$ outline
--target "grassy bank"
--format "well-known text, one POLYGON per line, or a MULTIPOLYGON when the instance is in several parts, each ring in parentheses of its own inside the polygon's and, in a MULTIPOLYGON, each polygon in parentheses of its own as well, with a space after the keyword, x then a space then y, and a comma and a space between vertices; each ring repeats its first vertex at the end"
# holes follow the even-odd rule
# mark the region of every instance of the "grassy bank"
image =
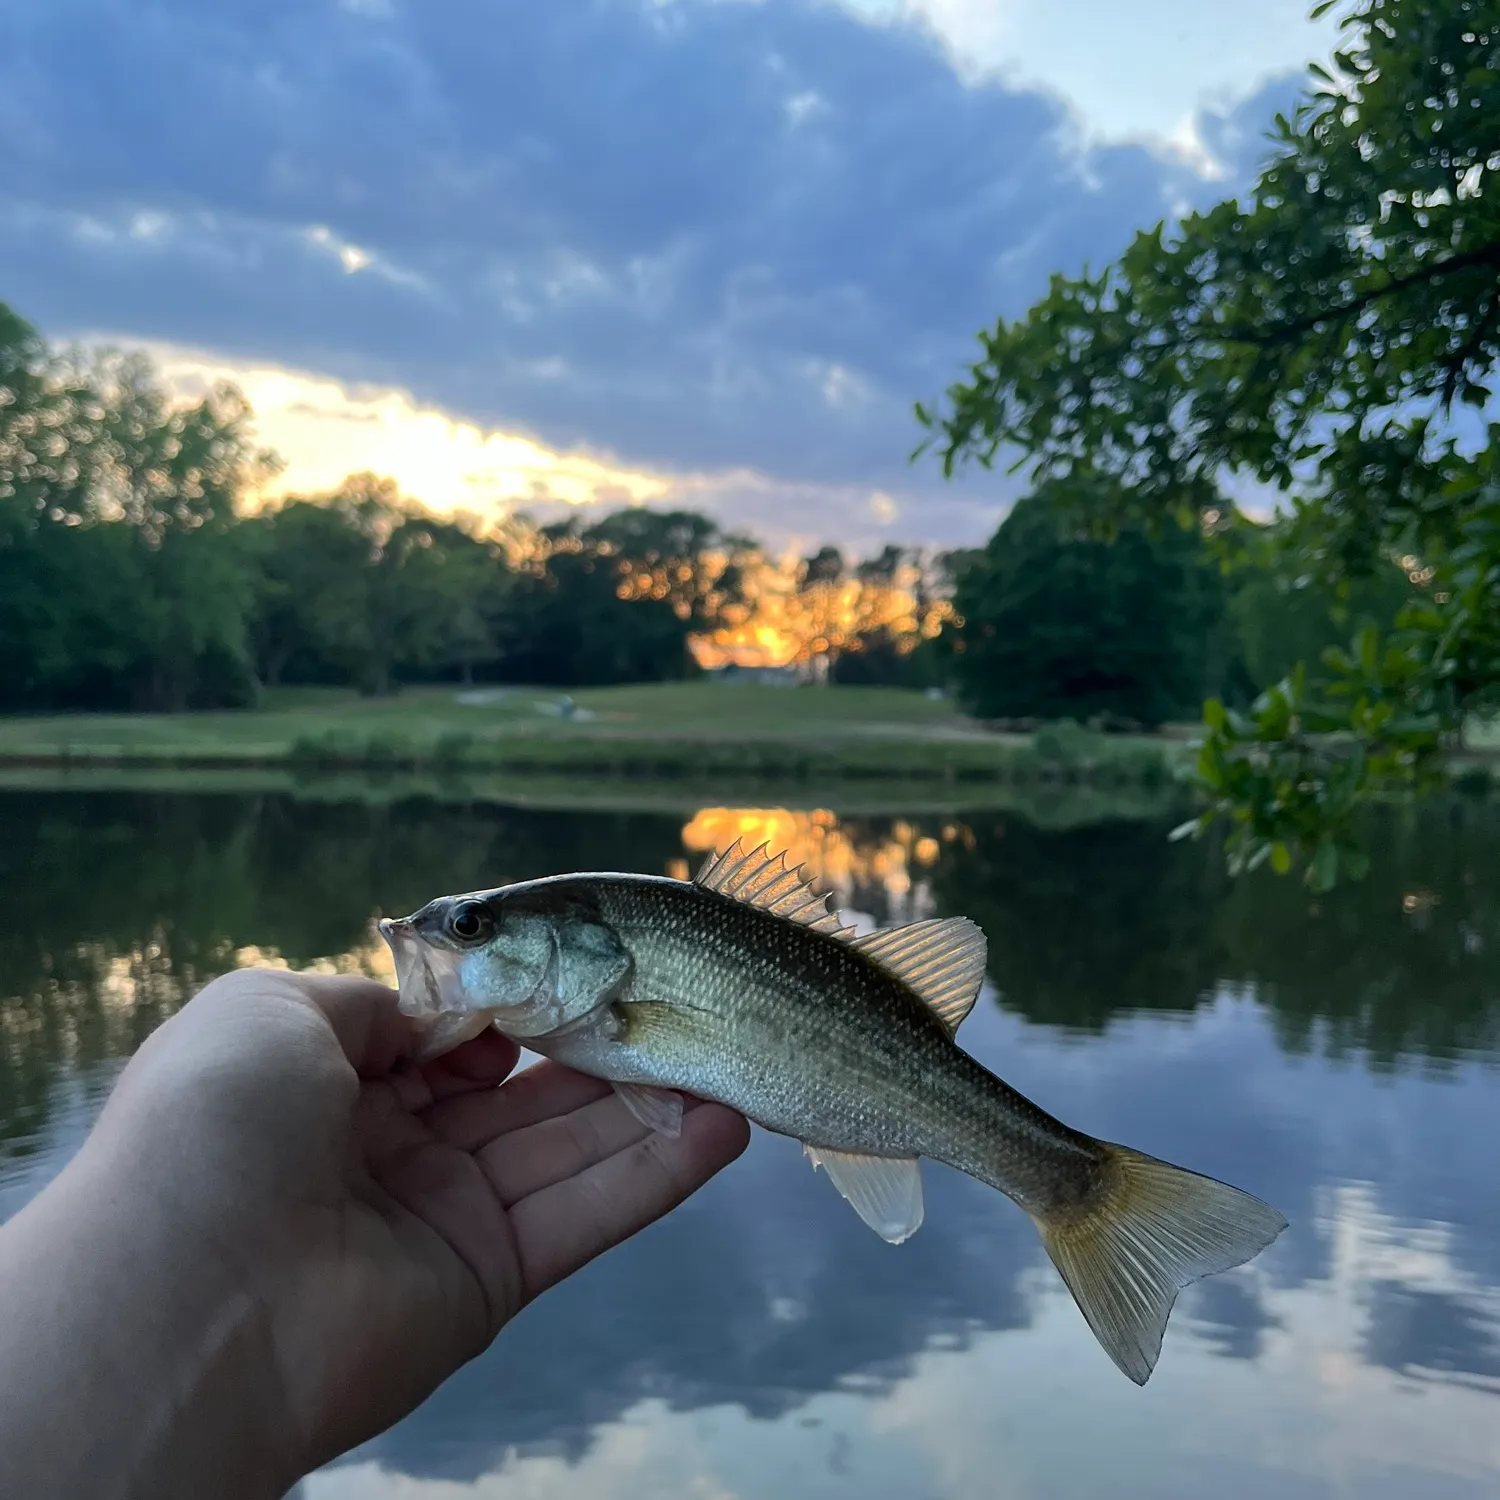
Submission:
POLYGON ((13 771, 98 767, 192 771, 271 769, 321 773, 372 772, 679 781, 698 786, 728 780, 759 784, 797 782, 1017 783, 1099 788, 1169 785, 1185 751, 1179 739, 1044 732, 1034 737, 994 734, 960 716, 950 703, 903 690, 793 688, 699 683, 580 690, 571 696, 529 689, 468 694, 449 689, 414 689, 387 700, 370 700, 342 690, 284 690, 255 712, 176 715, 75 715, 0 719, 0 765, 13 771))

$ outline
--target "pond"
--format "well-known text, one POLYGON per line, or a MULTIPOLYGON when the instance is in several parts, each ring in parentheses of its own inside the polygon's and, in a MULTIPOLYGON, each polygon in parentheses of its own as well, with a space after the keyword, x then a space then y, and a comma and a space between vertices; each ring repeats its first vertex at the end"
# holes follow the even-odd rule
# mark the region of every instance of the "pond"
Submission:
POLYGON ((793 848, 847 908, 883 923, 964 912, 989 934, 989 984, 961 1039, 989 1067, 1074 1125, 1232 1181, 1275 1203, 1292 1226, 1260 1259, 1184 1293, 1150 1385, 1133 1387, 1099 1350, 1019 1211, 997 1193, 928 1163, 926 1224, 898 1249, 868 1232, 790 1141, 757 1133, 748 1154, 674 1215, 542 1298, 406 1422, 304 1482, 305 1500, 563 1500, 1005 1497, 1463 1497, 1495 1494, 1500 1464, 1500 811, 1462 800, 1372 819, 1370 877, 1317 902, 1291 880, 1228 881, 1213 847, 1166 842, 1168 822, 1122 821, 1045 828, 993 812, 883 817, 717 807, 684 814, 543 811, 435 800, 321 801, 309 796, 0 792, 0 1218, 12 1212, 68 1159, 132 1048, 207 977, 238 964, 268 961, 388 974, 371 919, 441 894, 572 868, 683 874, 741 831, 793 848))

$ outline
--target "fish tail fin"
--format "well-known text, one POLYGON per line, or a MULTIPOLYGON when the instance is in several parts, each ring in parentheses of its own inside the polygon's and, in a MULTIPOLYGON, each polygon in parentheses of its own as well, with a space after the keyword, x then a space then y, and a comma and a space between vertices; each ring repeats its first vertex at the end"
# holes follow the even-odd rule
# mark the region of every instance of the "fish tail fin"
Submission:
POLYGON ((1236 1188, 1120 1146, 1102 1144, 1106 1153, 1106 1177, 1099 1197, 1090 1206, 1051 1216, 1033 1215, 1050 1256, 1102 1347, 1130 1379, 1143 1386, 1156 1364, 1169 1315, 1179 1291, 1191 1282, 1245 1263, 1274 1240, 1287 1225, 1286 1219, 1266 1203, 1236 1188))

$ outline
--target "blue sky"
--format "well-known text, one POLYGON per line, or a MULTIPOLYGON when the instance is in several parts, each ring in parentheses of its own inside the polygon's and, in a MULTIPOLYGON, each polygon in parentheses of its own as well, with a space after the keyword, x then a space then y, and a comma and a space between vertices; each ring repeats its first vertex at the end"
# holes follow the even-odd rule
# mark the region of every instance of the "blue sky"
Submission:
POLYGON ((1137 227, 1245 181, 1273 109, 1291 101, 1308 58, 1327 49, 1329 29, 1306 24, 1300 0, 1231 7, 1194 0, 1072 0, 215 0, 7 0, 0 25, 0 295, 55 336, 150 345, 184 391, 221 370, 243 380, 295 487, 309 488, 367 460, 436 505, 639 499, 694 503, 781 536, 971 542, 986 534, 1009 491, 993 477, 950 485, 905 459, 916 437, 909 408, 954 378, 979 326, 1027 307, 1052 273, 1109 258, 1137 227))

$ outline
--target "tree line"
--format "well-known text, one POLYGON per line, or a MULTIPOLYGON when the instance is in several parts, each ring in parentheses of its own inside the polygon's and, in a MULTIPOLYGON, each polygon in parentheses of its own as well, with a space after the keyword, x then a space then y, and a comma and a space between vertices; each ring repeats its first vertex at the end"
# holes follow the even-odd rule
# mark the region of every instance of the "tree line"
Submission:
POLYGON ((411 680, 494 681, 581 685, 682 678, 700 670, 692 643, 718 641, 708 660, 735 660, 735 646, 769 635, 782 658, 832 661, 834 678, 926 684, 942 609, 942 560, 896 546, 854 563, 830 547, 809 558, 778 557, 694 511, 634 508, 535 525, 524 519, 439 518, 401 496, 392 480, 353 474, 332 494, 252 505, 279 465, 252 442, 252 412, 236 387, 223 383, 191 403, 172 402, 149 359, 97 351, 56 352, 19 316, 0 303, 0 712, 87 709, 165 711, 252 706, 264 688, 293 684, 349 684, 379 695, 411 680))
MULTIPOLYGON (((692 511, 632 508, 535 525, 524 518, 439 518, 402 498, 392 480, 356 473, 331 494, 250 505, 278 464, 252 443, 251 412, 238 389, 222 384, 191 403, 172 403, 148 359, 97 352, 57 354, 18 316, 0 306, 0 711, 111 710, 166 711, 253 706, 266 687, 347 684, 379 696, 408 681, 519 682, 562 686, 672 680, 743 659, 823 663, 833 683, 953 688, 965 708, 984 718, 1080 719, 1131 727, 1198 715, 1205 697, 1243 703, 1345 630, 1316 594, 1286 595, 1268 570, 1224 571, 1202 531, 1128 526, 1112 546, 1067 523, 1056 482, 1017 504, 985 548, 928 553, 892 545, 852 563, 835 547, 784 558, 692 511)), ((1410 588, 1395 568, 1351 601, 1371 619, 1389 621, 1410 588)))

